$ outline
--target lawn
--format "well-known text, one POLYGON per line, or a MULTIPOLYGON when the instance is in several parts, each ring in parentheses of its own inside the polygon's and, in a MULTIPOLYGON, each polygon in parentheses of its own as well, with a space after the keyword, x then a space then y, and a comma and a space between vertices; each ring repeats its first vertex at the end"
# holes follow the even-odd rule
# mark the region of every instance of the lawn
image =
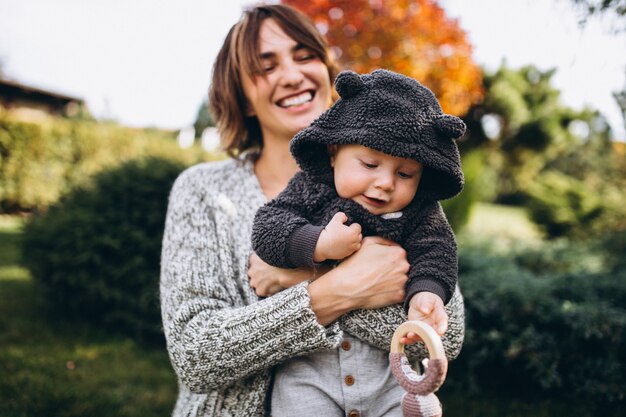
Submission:
POLYGON ((461 239, 466 238, 474 238, 489 240, 493 243, 506 245, 506 247, 517 244, 534 244, 540 242, 542 238, 542 233, 538 228, 529 218, 527 212, 523 208, 482 203, 478 203, 473 206, 470 218, 467 224, 459 234, 461 239))

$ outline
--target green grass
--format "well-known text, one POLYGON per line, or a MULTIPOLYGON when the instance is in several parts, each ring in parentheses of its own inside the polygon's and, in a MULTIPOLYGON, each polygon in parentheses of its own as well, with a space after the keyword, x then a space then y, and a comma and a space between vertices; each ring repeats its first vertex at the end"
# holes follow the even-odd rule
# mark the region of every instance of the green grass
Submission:
POLYGON ((485 203, 477 203, 473 208, 467 225, 461 231, 458 236, 461 241, 467 239, 489 241, 494 244, 507 249, 513 246, 520 245, 533 245, 538 244, 542 241, 543 235, 537 226, 530 220, 526 211, 524 208, 489 204, 485 203))
MULTIPOLYGON (((23 280, 28 279, 28 271, 18 265, 20 255, 19 248, 19 243, 22 221, 19 217, 0 215, 0 281, 5 280, 23 280)), ((2 297, 1 292, 0 297, 2 297)))
POLYGON ((0 415, 4 417, 33 416, 170 416, 177 390, 175 378, 164 349, 141 346, 132 340, 111 335, 79 320, 60 320, 49 308, 44 291, 31 280, 27 270, 19 266, 19 244, 22 220, 3 216, 0 219, 0 347, 0 415))

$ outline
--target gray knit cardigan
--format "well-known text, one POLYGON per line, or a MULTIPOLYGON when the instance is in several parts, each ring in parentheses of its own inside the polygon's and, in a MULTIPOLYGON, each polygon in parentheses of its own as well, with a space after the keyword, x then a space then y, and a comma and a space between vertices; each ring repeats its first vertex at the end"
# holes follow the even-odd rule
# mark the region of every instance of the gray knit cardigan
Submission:
MULTIPOLYGON (((179 383, 179 396, 172 416, 267 416, 266 401, 273 366, 294 356, 337 347, 345 331, 374 346, 387 350, 394 330, 407 318, 400 304, 376 310, 356 310, 326 327, 319 324, 311 308, 306 281, 260 301, 249 284, 247 268, 251 247, 251 230, 255 211, 266 202, 250 162, 228 161, 197 165, 180 174, 171 191, 162 248, 160 293, 163 324, 168 352, 179 383)), ((442 339, 449 359, 456 357, 460 351, 464 335, 464 319, 463 300, 458 288, 446 308, 449 315, 449 329, 442 339)), ((422 344, 407 346, 407 353, 412 362, 426 356, 422 344)))

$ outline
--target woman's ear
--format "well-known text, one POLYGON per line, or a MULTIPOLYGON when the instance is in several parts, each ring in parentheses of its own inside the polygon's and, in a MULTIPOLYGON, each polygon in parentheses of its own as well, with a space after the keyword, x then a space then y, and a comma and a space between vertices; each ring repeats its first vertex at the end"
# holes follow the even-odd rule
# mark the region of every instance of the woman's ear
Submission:
POLYGON ((331 144, 332 145, 327 145, 327 151, 329 155, 330 159, 330 163, 331 167, 334 167, 335 158, 337 151, 338 148, 337 145, 331 144))
POLYGON ((247 100, 245 102, 244 109, 244 113, 246 117, 252 117, 256 115, 256 114, 253 107, 251 106, 247 100))

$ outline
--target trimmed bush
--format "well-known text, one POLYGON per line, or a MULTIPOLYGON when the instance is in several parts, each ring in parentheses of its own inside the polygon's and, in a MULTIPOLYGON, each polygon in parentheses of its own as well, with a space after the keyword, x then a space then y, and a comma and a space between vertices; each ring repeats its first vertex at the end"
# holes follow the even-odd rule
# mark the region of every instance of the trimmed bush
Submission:
POLYGON ((467 327, 466 341, 459 359, 452 362, 446 386, 461 392, 485 395, 512 395, 518 398, 544 398, 557 397, 615 404, 626 399, 626 289, 626 270, 609 261, 624 249, 609 243, 596 246, 609 253, 570 248, 560 243, 504 255, 484 247, 463 245, 460 258, 460 284, 466 299, 467 327))
POLYGON ((152 129, 134 129, 110 123, 102 123, 86 120, 71 120, 59 118, 50 118, 40 123, 30 123, 14 119, 0 112, 0 212, 31 211, 43 211, 75 186, 84 184, 92 175, 130 160, 148 156, 157 156, 177 159, 189 164, 210 158, 200 147, 182 151, 174 139, 174 133, 152 129))
POLYGON ((141 338, 161 334, 158 294, 160 251, 169 191, 175 179, 186 165, 157 157, 128 162, 113 170, 97 174, 90 185, 73 190, 43 215, 31 217, 25 226, 23 242, 23 263, 31 272, 33 277, 47 287, 51 303, 61 311, 129 332, 141 338))

